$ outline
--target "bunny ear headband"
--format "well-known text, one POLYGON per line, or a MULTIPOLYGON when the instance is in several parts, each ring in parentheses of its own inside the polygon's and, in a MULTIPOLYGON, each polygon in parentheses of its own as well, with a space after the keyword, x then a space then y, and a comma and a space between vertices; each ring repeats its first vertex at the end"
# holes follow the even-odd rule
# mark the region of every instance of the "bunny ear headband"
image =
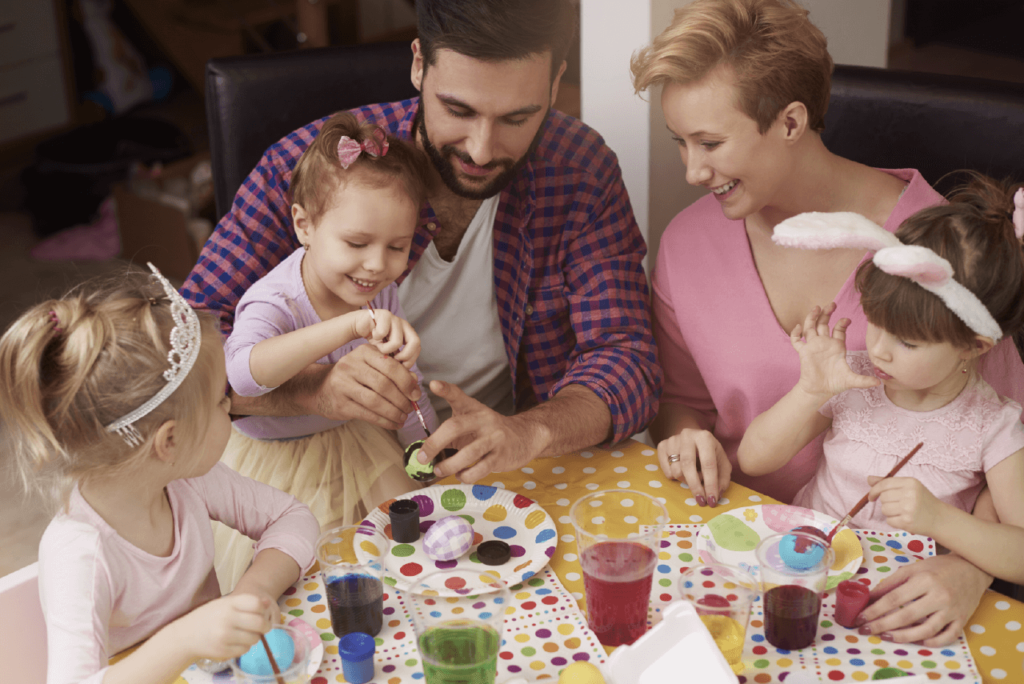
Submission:
POLYGON ((952 312, 977 334, 998 342, 1002 335, 1002 330, 985 306, 974 293, 953 279, 953 270, 950 263, 929 248, 901 243, 897 237, 864 216, 850 212, 823 213, 813 212, 798 215, 785 220, 774 227, 773 241, 780 246, 813 249, 853 248, 874 251, 873 263, 887 274, 905 277, 938 296, 952 312))

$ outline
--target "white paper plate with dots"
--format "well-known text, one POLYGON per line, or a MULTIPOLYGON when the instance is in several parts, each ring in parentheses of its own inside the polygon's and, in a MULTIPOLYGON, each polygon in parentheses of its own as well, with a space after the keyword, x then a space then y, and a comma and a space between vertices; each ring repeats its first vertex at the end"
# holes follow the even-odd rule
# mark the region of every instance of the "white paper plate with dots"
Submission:
POLYGON ((416 500, 420 511, 420 535, 418 541, 407 544, 398 544, 393 541, 388 510, 392 501, 386 502, 372 511, 363 522, 382 530, 391 542, 385 563, 385 583, 406 591, 425 575, 435 571, 463 567, 495 572, 509 585, 524 581, 541 571, 554 554, 558 541, 556 527, 549 514, 533 500, 519 494, 491 486, 458 484, 454 485, 434 485, 399 498, 416 500), (470 550, 457 559, 449 561, 436 561, 428 557, 423 548, 423 536, 435 521, 451 515, 459 515, 473 526, 474 536, 470 550), (511 548, 511 558, 500 566, 485 565, 477 558, 476 549, 480 543, 494 539, 505 541, 511 548))

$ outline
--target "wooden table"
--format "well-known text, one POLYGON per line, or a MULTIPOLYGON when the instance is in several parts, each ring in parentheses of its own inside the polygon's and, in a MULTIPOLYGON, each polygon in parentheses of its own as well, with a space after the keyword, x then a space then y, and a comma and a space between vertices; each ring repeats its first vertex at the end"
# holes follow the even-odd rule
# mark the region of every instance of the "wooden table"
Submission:
MULTIPOLYGON (((629 441, 610 451, 595 448, 557 458, 537 460, 522 470, 490 476, 480 483, 501 486, 534 499, 549 513, 555 522, 560 536, 559 548, 549 563, 566 588, 584 605, 581 567, 577 558, 572 526, 568 516, 571 503, 591 491, 619 488, 635 489, 657 497, 663 497, 672 523, 705 523, 722 511, 758 504, 778 502, 735 483, 731 484, 716 508, 698 507, 687 488, 663 476, 654 449, 636 441, 629 441)), ((969 646, 985 683, 1006 682, 1024 682, 1024 603, 988 590, 965 630, 969 646)), ((758 681, 749 668, 747 681, 758 681)), ((452 477, 444 483, 457 482, 452 477)))

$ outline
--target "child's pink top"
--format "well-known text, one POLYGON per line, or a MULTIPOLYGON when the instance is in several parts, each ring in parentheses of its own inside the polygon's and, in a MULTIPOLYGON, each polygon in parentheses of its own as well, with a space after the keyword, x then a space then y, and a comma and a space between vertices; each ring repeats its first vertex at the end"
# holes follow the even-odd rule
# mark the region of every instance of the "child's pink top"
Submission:
POLYGON ((221 595, 213 567, 214 543, 211 520, 218 520, 256 540, 256 553, 275 548, 291 556, 305 572, 314 562, 319 525, 307 507, 285 493, 242 476, 218 462, 205 476, 171 482, 166 489, 174 520, 174 547, 168 557, 153 556, 126 541, 95 512, 75 487, 66 513, 57 514, 45 531, 39 547, 39 593, 47 625, 48 684, 99 683, 104 679, 109 657, 145 639, 164 626, 198 606, 221 595))
MULTIPOLYGON (((682 404, 700 411, 733 463, 733 480, 787 504, 814 473, 823 447, 819 436, 779 471, 760 477, 747 476, 738 469, 736 451, 746 428, 756 416, 772 407, 799 379, 799 357, 790 344, 789 331, 782 330, 764 290, 749 247, 744 221, 726 220, 715 198, 708 194, 675 217, 662 237, 653 279, 655 332, 666 385, 661 402, 682 404)), ((1011 339, 1004 340, 983 358, 981 372, 998 394, 1024 404, 1024 367, 1011 339)), ((892 233, 909 216, 924 207, 940 204, 943 200, 915 170, 887 170, 909 184, 884 227, 892 233)), ((852 273, 835 298, 838 307, 833 320, 845 317, 853 321, 846 334, 848 350, 865 350, 866 323, 852 273)))
MULTIPOLYGON (((1024 447, 1024 427, 1020 423, 1021 405, 1012 400, 999 397, 988 383, 976 375, 952 402, 934 411, 916 412, 901 408, 892 403, 881 385, 865 389, 852 389, 831 398, 819 411, 833 421, 824 439, 824 455, 812 480, 795 495, 794 504, 827 513, 840 520, 870 490, 867 475, 886 475, 919 441, 925 444, 895 476, 918 479, 937 499, 962 510, 971 511, 985 483, 985 473, 1006 458, 1024 447)), ((880 531, 892 531, 881 511, 881 504, 876 500, 867 504, 851 521, 851 526, 880 531)), ((865 351, 847 355, 851 369, 862 375, 872 375, 872 365, 865 351)))

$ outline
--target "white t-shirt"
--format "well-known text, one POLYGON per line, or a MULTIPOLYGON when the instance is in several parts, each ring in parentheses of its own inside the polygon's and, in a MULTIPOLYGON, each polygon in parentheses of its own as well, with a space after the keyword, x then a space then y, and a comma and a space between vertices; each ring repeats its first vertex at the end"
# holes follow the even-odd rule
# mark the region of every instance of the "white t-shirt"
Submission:
MULTIPOLYGON (((429 245, 409 275, 399 287, 399 298, 408 320, 420 335, 422 349, 417 365, 427 381, 437 379, 455 384, 468 395, 504 415, 511 415, 513 410, 511 373, 499 321, 493 274, 493 228, 499 200, 498 195, 484 201, 471 222, 452 261, 448 262, 441 258, 433 242, 429 245)), ((452 414, 446 401, 430 394, 431 401, 438 418, 442 422, 452 414)))

